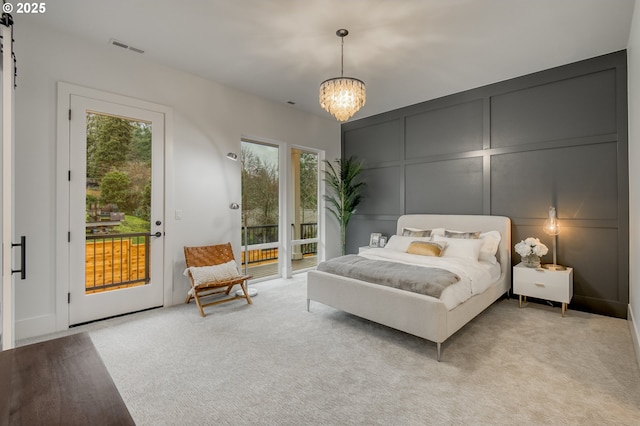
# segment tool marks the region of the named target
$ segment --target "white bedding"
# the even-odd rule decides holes
[[[391,242],[395,237],[402,236],[404,228],[411,228],[435,231],[439,226],[445,230],[455,230],[475,233],[480,231],[480,238],[488,239],[476,254],[476,245],[447,241],[455,246],[456,250],[448,251],[449,244],[439,259],[427,259],[421,256],[400,254],[400,261],[410,263],[417,258],[417,263],[440,267],[447,263],[451,265],[450,270],[457,271],[466,284],[452,290],[452,294],[444,294],[444,300],[374,284],[355,279],[314,270],[307,272],[307,310],[314,301],[437,343],[437,359],[440,360],[441,344],[506,293],[511,288],[511,221],[508,217],[477,215],[445,215],[413,214],[398,217],[396,235],[391,237],[388,242],[393,247],[396,242]],[[385,248],[360,253],[366,257],[390,260],[398,255],[384,252]],[[453,258],[462,254],[476,265],[468,269],[469,263]],[[406,251],[407,247],[401,248],[397,251]],[[447,237],[436,234],[432,237]],[[476,293],[486,287],[485,292]],[[498,267],[501,271],[498,277]]]
[[[500,277],[500,264],[493,264],[489,262],[479,261],[475,262],[464,258],[448,257],[438,257],[417,255],[385,248],[372,248],[359,253],[360,256],[370,259],[385,260],[426,267],[435,267],[451,271],[460,277],[460,281],[447,287],[443,292],[440,299],[445,305],[447,310],[451,310],[474,295],[482,293],[495,281]]]

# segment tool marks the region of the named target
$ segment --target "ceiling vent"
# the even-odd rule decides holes
[[[109,44],[125,49],[141,54],[143,54],[145,50],[132,46],[131,46],[125,43],[112,38],[112,39],[109,40]]]

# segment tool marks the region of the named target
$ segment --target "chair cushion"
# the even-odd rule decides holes
[[[190,272],[195,287],[202,284],[221,281],[227,281],[240,276],[236,261],[231,259],[231,261],[218,265],[198,267],[190,267],[185,269],[184,275],[188,276]]]

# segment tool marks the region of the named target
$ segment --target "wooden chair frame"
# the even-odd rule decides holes
[[[239,299],[246,299],[248,304],[252,304],[252,301],[247,290],[247,280],[253,277],[250,275],[241,275],[230,280],[220,281],[213,281],[200,284],[195,286],[193,277],[189,271],[189,276],[191,284],[191,289],[185,301],[187,304],[194,298],[202,317],[206,316],[202,308]],[[233,253],[232,247],[230,243],[224,244],[194,247],[184,247],[185,258],[187,267],[198,267],[219,265],[235,259]],[[230,296],[231,288],[238,283],[243,290],[244,296],[235,295],[224,299],[220,299],[207,303],[202,302],[200,298],[223,293]]]

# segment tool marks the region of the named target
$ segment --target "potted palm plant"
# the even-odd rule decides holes
[[[323,197],[328,202],[327,209],[333,214],[340,224],[341,236],[341,251],[342,255],[346,255],[346,229],[351,217],[355,212],[357,207],[361,200],[361,194],[365,183],[357,180],[358,175],[360,174],[363,168],[363,163],[354,159],[352,156],[346,159],[337,159],[332,162],[324,160],[326,166],[324,171],[325,175],[324,181],[332,192]]]

